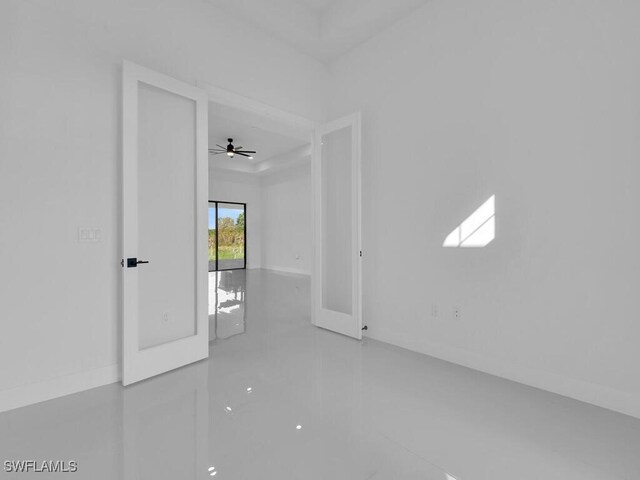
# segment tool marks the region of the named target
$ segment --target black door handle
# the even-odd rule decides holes
[[[138,264],[148,264],[149,262],[150,261],[139,260],[135,257],[131,258],[127,258],[127,267],[129,268],[133,268],[137,267]]]

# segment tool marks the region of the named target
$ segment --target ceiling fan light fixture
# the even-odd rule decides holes
[[[228,157],[232,158],[237,155],[249,158],[251,161],[254,157],[252,156],[257,152],[254,150],[244,150],[244,147],[240,146],[236,147],[233,144],[233,139],[229,137],[228,144],[225,148],[223,145],[217,144],[216,145],[217,148],[209,148],[209,154],[216,155],[226,153]]]
[[[235,148],[232,143],[233,141],[233,139],[232,138],[228,138],[227,154],[229,157],[233,157],[235,153]]]

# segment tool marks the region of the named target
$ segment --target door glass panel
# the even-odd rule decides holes
[[[143,349],[194,335],[196,331],[196,260],[194,255],[196,234],[195,203],[196,135],[196,106],[194,101],[145,84],[139,83],[138,121],[138,248],[139,260],[149,260],[149,264],[142,264],[137,267],[139,296],[138,309],[139,348]]]
[[[218,246],[217,254],[218,256],[218,270],[225,270],[243,268],[245,267],[245,210],[244,205],[218,202],[217,224]]]
[[[321,173],[322,177],[321,204],[322,214],[321,218],[322,252],[322,308],[351,315],[352,311],[352,266],[353,256],[352,233],[352,128],[349,126],[321,136]]]

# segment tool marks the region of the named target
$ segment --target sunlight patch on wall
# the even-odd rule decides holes
[[[443,243],[443,247],[479,248],[487,246],[495,237],[495,195],[493,195],[465,220],[448,235]]]

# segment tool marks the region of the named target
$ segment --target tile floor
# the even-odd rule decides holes
[[[210,359],[126,388],[115,384],[0,414],[0,460],[75,460],[79,467],[77,473],[21,474],[0,472],[0,478],[139,479],[296,480],[383,480],[593,480],[640,479],[640,421],[602,409],[477,372],[371,340],[360,342],[310,326],[308,278],[260,270],[220,272],[211,294],[217,304],[209,319],[213,330]]]

